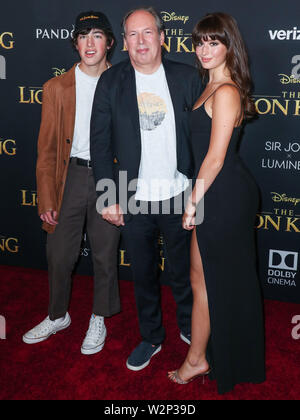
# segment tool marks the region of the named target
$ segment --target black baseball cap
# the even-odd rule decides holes
[[[104,31],[108,31],[112,32],[112,27],[108,19],[105,14],[101,12],[89,11],[87,12],[83,12],[78,15],[76,19],[75,28],[75,32],[77,33],[83,30],[90,28],[96,28],[100,29]]]

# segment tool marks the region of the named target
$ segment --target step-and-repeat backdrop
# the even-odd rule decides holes
[[[300,302],[299,246],[300,232],[300,93],[300,4],[292,0],[278,2],[271,0],[244,2],[213,0],[206,2],[191,0],[152,0],[150,4],[160,12],[166,26],[166,42],[164,47],[169,58],[195,65],[195,56],[191,40],[192,29],[200,17],[211,11],[223,11],[232,15],[237,19],[248,48],[255,87],[254,97],[259,115],[258,120],[246,126],[240,151],[242,157],[260,186],[262,199],[254,228],[257,235],[259,264],[258,269],[266,298]],[[109,16],[118,40],[112,63],[116,63],[126,58],[128,53],[124,50],[120,21],[130,8],[145,5],[145,1],[117,0],[30,0],[22,2],[14,0],[1,2],[0,23],[0,173],[1,177],[0,232],[0,264],[39,268],[46,268],[45,247],[46,235],[41,230],[37,210],[37,201],[35,173],[36,153],[42,101],[42,85],[50,78],[57,77],[69,69],[78,58],[70,43],[70,36],[75,18],[80,11],[101,10]],[[92,267],[88,238],[84,235],[77,273],[92,274]],[[158,240],[158,264],[164,280],[168,280],[168,261],[161,236]],[[121,244],[119,263],[120,267],[120,278],[130,279],[130,262],[125,247]]]

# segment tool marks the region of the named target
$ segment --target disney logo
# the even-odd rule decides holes
[[[54,73],[53,73],[55,77],[57,77],[67,72],[66,71],[65,69],[52,68],[53,71],[54,69]]]
[[[300,83],[300,80],[294,77],[294,75],[288,76],[284,74],[279,74],[279,76],[282,76],[280,80],[281,83],[285,85],[288,84],[295,84]]]
[[[191,18],[188,16],[177,16],[175,12],[170,13],[165,11],[162,11],[161,14],[162,14],[162,18],[164,22],[177,21],[181,21],[185,24]]]
[[[286,196],[288,195],[284,194],[279,194],[275,192],[270,193],[273,194],[272,200],[277,203],[283,202],[287,203],[291,203],[295,205],[296,206],[299,202],[300,204],[300,198],[291,198]]]

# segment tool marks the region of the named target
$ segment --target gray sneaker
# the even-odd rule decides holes
[[[23,336],[23,342],[27,344],[36,344],[47,340],[51,335],[55,335],[58,332],[63,330],[67,328],[71,325],[71,319],[68,313],[64,317],[51,322],[49,316],[41,323],[34,328],[28,332]]]
[[[161,351],[162,347],[161,345],[153,345],[147,342],[143,341],[135,349],[131,354],[128,359],[126,365],[129,370],[138,371],[143,369],[149,365],[152,357],[154,356]]]

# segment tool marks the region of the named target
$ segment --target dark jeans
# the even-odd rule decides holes
[[[162,343],[165,337],[165,332],[162,322],[161,295],[161,287],[157,270],[157,243],[159,231],[163,234],[167,252],[168,265],[170,269],[170,284],[177,307],[177,320],[179,328],[182,332],[191,333],[191,318],[193,299],[190,281],[190,249],[191,233],[182,228],[182,214],[163,214],[160,210],[159,214],[133,215],[123,228],[122,232],[130,257],[135,289],[135,295],[141,335],[143,340],[156,345]],[[174,200],[171,200],[171,211],[174,206]]]
[[[72,159],[68,173],[61,211],[55,232],[47,236],[47,253],[50,291],[49,318],[53,320],[63,317],[68,310],[72,282],[71,276],[79,256],[85,222],[91,247],[94,270],[94,294],[93,313],[100,316],[110,316],[120,311],[120,305],[118,281],[118,247],[120,235],[118,228],[104,221],[96,210],[96,202],[97,198],[93,174],[91,169],[76,164],[76,159]]]

